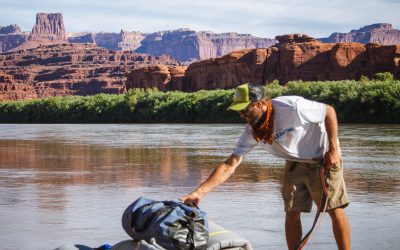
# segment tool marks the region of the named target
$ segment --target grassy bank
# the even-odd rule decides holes
[[[121,123],[130,122],[134,123],[165,122],[189,123],[193,122],[206,123],[220,123],[240,122],[239,116],[234,112],[226,111],[227,106],[232,102],[233,90],[224,90],[200,91],[193,93],[171,92],[162,92],[152,89],[148,90],[134,89],[123,95],[113,95],[101,94],[83,97],[79,96],[61,97],[11,102],[0,102],[0,123]],[[290,82],[285,86],[281,86],[276,83],[266,85],[267,93],[272,97],[283,95],[299,95],[309,99],[329,104],[335,107],[340,122],[375,123],[400,123],[400,81],[391,79],[370,80],[364,79],[359,81]]]

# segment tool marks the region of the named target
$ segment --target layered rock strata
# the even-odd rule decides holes
[[[145,38],[145,34],[135,31],[131,32],[122,30],[119,34],[115,33],[82,33],[78,34],[70,33],[68,39],[69,43],[92,43],[110,50],[134,51],[141,46],[141,41]]]
[[[3,52],[8,51],[19,46],[25,42],[26,42],[27,38],[28,38],[29,34],[21,32],[21,28],[17,25],[13,24],[15,25],[1,26],[0,27],[0,53]]]
[[[6,34],[17,33],[21,33],[21,29],[18,25],[14,24],[12,25],[4,26],[0,26],[0,34]]]
[[[118,49],[125,51],[136,51],[141,45],[142,40],[145,38],[146,34],[140,32],[134,31],[131,32],[127,31],[121,30],[120,34],[121,38],[121,42],[118,43]]]
[[[260,49],[250,49],[233,52],[223,57],[208,59],[190,64],[180,79],[183,83],[181,87],[166,86],[174,81],[169,82],[168,71],[158,71],[154,74],[144,74],[140,72],[152,72],[151,65],[139,71],[133,71],[128,74],[127,88],[146,87],[134,83],[146,82],[146,79],[151,79],[151,87],[163,85],[163,89],[190,91],[195,91],[203,89],[220,89],[233,88],[242,83],[251,82],[262,84],[266,84],[276,79],[282,84],[293,80],[314,81],[358,79],[363,75],[370,77],[379,72],[392,72],[396,77],[400,77],[400,45],[382,46],[378,44],[342,43],[323,43],[309,36],[300,34],[293,34],[275,37],[280,42],[270,48]]]
[[[96,33],[68,33],[68,42],[71,43],[90,43],[95,44],[96,38],[95,40]]]
[[[385,23],[377,23],[379,24],[374,24],[363,27],[357,30],[352,30],[348,33],[340,33],[336,32],[331,34],[328,38],[324,38],[318,39],[324,42],[330,43],[347,42],[356,42],[365,44],[372,43],[378,43],[382,45],[396,45],[400,44],[400,30],[394,29],[391,24]]]
[[[20,33],[11,33],[7,34],[0,34],[0,53],[4,52],[9,51],[20,46],[26,42],[29,35],[30,34]]]
[[[0,100],[14,100],[30,98],[40,98],[52,96],[77,95],[89,95],[99,93],[120,93],[124,91],[126,79],[125,72],[129,71],[134,68],[149,64],[162,64],[174,66],[179,64],[173,58],[166,56],[158,57],[126,51],[110,51],[106,49],[98,47],[92,44],[56,44],[52,45],[43,46],[33,49],[10,52],[0,54]]]
[[[136,51],[156,55],[169,54],[178,60],[184,62],[190,62],[196,60],[200,60],[222,56],[237,50],[252,48],[266,48],[276,43],[276,39],[260,38],[247,34],[229,33],[217,34],[210,32],[197,32],[187,29],[181,29],[177,30],[157,32],[146,36],[146,38],[142,40],[142,46]]]
[[[72,34],[67,40],[72,43],[90,42],[111,50],[129,50],[141,53],[145,53],[160,56],[164,54],[170,55],[180,61],[189,63],[193,61],[222,56],[227,54],[233,51],[250,48],[266,48],[276,43],[275,39],[260,38],[247,34],[229,33],[217,34],[210,32],[197,32],[187,29],[178,29],[180,30],[162,31],[149,34],[138,32],[130,32],[121,30],[120,34],[114,33],[97,33],[92,35],[93,39],[88,39],[88,33],[76,35]]]
[[[267,48],[278,42],[274,39],[255,37],[249,34],[227,33],[218,34],[211,32],[197,32],[187,29],[182,29],[156,32],[151,34],[143,33],[136,31],[131,32],[121,30],[121,33],[94,33],[90,32],[78,33],[66,33],[63,20],[62,13],[38,13],[36,19],[36,23],[30,34],[22,33],[18,25],[0,26],[0,52],[38,47],[40,45],[45,45],[68,42],[73,43],[92,43],[110,50],[119,50],[134,51],[140,53],[146,53],[158,56],[165,54],[173,56],[178,60],[187,64],[197,60],[201,60],[223,56],[231,52],[244,49],[263,48]],[[348,33],[333,33],[329,38],[322,38],[318,40],[328,43],[347,42],[372,43],[378,43],[382,45],[389,45],[400,44],[400,30],[394,29],[391,24],[383,23],[379,23],[366,26],[357,30],[353,30]]]

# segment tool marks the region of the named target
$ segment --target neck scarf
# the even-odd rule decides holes
[[[265,141],[269,144],[272,144],[274,140],[274,111],[271,100],[268,100],[267,105],[267,110],[255,125],[252,125],[253,131],[253,136],[257,142],[261,141],[261,140]]]

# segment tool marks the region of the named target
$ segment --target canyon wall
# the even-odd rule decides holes
[[[23,35],[19,27],[9,26],[4,27],[0,26],[0,38],[1,52],[13,50],[34,48],[43,45],[47,45],[61,43],[90,43],[112,50],[135,51],[135,52],[151,54],[155,56],[170,55],[180,61],[188,63],[193,61],[198,60],[221,56],[236,50],[251,48],[266,48],[276,43],[275,39],[261,38],[247,34],[229,33],[218,34],[211,32],[197,32],[187,29],[181,29],[169,31],[162,31],[149,34],[136,31],[127,31],[121,30],[120,33],[106,32],[95,33],[91,32],[72,33],[67,33],[64,24],[62,13],[38,13],[36,17],[36,22],[29,36]],[[19,34],[18,38],[15,34]]]
[[[168,54],[180,61],[185,62],[200,60],[222,56],[237,50],[252,48],[266,48],[276,43],[276,40],[272,39],[255,37],[249,34],[227,33],[218,34],[211,32],[197,32],[187,29],[181,29],[177,30],[159,32],[148,35],[142,41],[142,46],[138,48],[138,52],[148,53],[155,55]]]
[[[155,69],[149,66],[132,70],[127,76],[127,88],[146,87],[135,83],[151,82],[151,87],[162,85],[162,89],[171,90],[194,91],[205,89],[224,89],[233,88],[242,83],[250,82],[265,84],[277,80],[282,84],[295,80],[312,81],[359,79],[363,75],[370,77],[379,72],[390,72],[398,78],[400,77],[400,45],[391,45],[385,46],[377,44],[345,43],[323,43],[309,36],[300,34],[293,34],[275,37],[280,42],[269,48],[240,50],[221,57],[195,62],[189,65],[183,74],[178,77],[183,85],[174,85],[174,76],[166,71],[157,70],[157,74],[150,74]],[[161,76],[162,72],[171,76]]]
[[[37,47],[41,45],[47,45],[59,43],[91,43],[112,50],[134,51],[140,53],[145,53],[159,56],[164,54],[172,56],[187,65],[194,61],[201,60],[223,56],[231,52],[245,49],[264,48],[268,48],[278,42],[274,39],[255,37],[249,34],[240,34],[232,32],[219,34],[208,31],[197,32],[189,29],[181,29],[166,31],[162,31],[151,33],[144,33],[137,31],[126,31],[122,30],[118,33],[108,32],[93,33],[95,32],[67,33],[64,25],[62,13],[38,13],[36,17],[36,22],[30,34],[25,33],[16,25],[0,26],[0,52]],[[353,30],[348,33],[333,33],[327,38],[321,38],[317,40],[327,43],[350,42],[356,42],[365,44],[372,43],[378,43],[382,45],[393,45],[400,44],[400,30],[394,29],[391,24],[385,23],[377,23]]]
[[[12,25],[4,26],[0,26],[0,34],[6,34],[17,33],[21,33],[21,29],[18,25],[14,24]]]
[[[356,42],[365,44],[372,43],[378,43],[382,45],[395,45],[400,44],[400,30],[394,29],[391,24],[385,23],[377,23],[379,24],[374,24],[363,27],[357,30],[352,30],[348,33],[340,33],[336,32],[331,34],[328,38],[324,38],[318,39],[324,42],[330,43],[347,42]]]
[[[42,45],[37,48],[14,51],[0,54],[0,100],[13,100],[39,98],[54,96],[77,95],[90,95],[98,93],[121,93],[125,91],[125,84],[126,80],[125,73],[133,69],[144,65],[161,64],[174,66],[179,64],[173,58],[166,56],[156,57],[146,54],[141,54],[129,51],[110,51],[104,48],[100,48],[92,44],[56,44],[52,45]]]
[[[29,34],[21,32],[21,28],[17,25],[13,24],[15,25],[1,26],[0,27],[0,53],[3,52],[8,51],[19,46],[25,42],[26,42],[27,38],[28,38]]]

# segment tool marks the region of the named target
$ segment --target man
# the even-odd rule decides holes
[[[286,160],[282,193],[286,210],[285,227],[286,240],[289,249],[295,249],[302,237],[302,229],[300,217],[301,212],[311,212],[312,201],[319,204],[323,190],[319,163],[321,162],[324,169],[330,172],[327,209],[332,221],[334,235],[339,249],[350,249],[350,232],[349,223],[344,208],[349,204],[343,177],[343,171],[341,161],[341,156],[338,138],[338,128],[336,114],[333,107],[296,96],[281,96],[271,100],[264,97],[264,89],[261,85],[245,84],[236,88],[233,102],[228,109],[239,112],[241,117],[246,120],[248,124],[242,133],[237,144],[230,157],[223,163],[216,167],[210,176],[192,193],[181,198],[184,202],[198,204],[203,196],[228,179],[239,165],[247,152],[257,144],[261,144],[264,149],[273,154]]]

